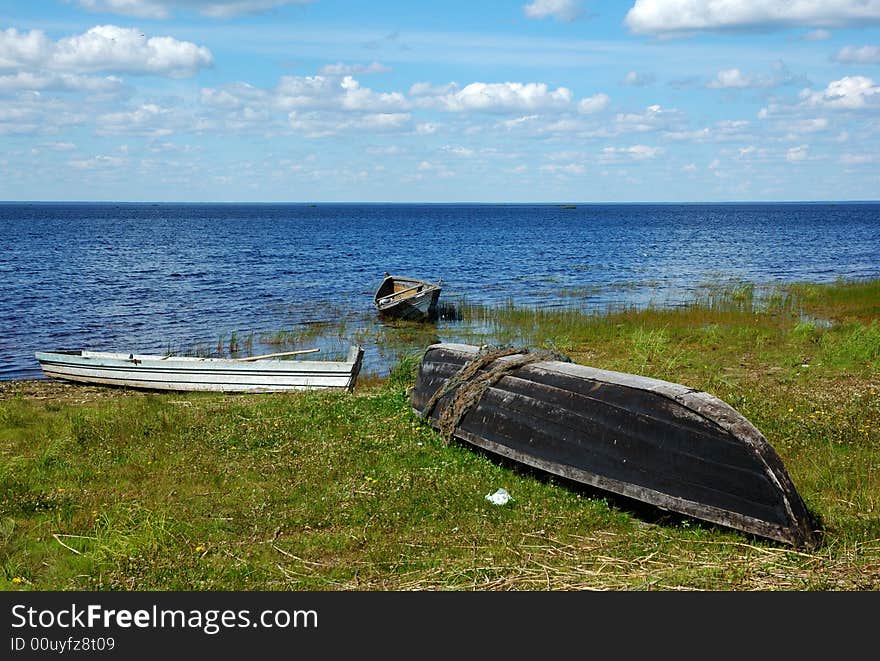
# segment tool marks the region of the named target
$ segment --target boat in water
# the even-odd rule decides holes
[[[386,272],[383,280],[376,292],[374,298],[374,304],[380,315],[409,320],[431,320],[437,317],[438,300],[442,289],[442,280],[434,283],[416,278],[392,275]]]
[[[79,350],[69,351],[36,352],[35,356],[47,377],[81,383],[118,386],[151,390],[241,392],[277,392],[295,390],[334,388],[353,390],[360,370],[364,352],[361,347],[352,344],[344,361],[310,360],[281,360],[281,356],[316,352],[317,350],[296,351],[237,359],[182,356],[171,356]]]
[[[812,518],[777,453],[757,428],[733,408],[713,395],[671,382],[588,367],[527,350],[485,350],[473,345],[444,343],[428,346],[409,397],[413,410],[449,438],[455,438],[501,456],[574,481],[671,511],[798,547],[815,547],[819,535]]]

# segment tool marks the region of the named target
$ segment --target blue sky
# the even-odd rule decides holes
[[[456,202],[584,202],[880,199],[880,0],[625,0],[618,2],[555,0],[432,3],[274,0],[12,0],[0,4],[0,200]]]

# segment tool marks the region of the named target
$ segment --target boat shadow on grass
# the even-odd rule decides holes
[[[663,509],[655,505],[595,487],[524,464],[482,448],[453,438],[453,443],[479,455],[497,465],[511,471],[517,475],[527,477],[546,485],[559,486],[585,498],[596,501],[604,501],[610,509],[624,513],[636,520],[637,525],[645,527],[661,527],[672,532],[676,530],[693,530],[738,535],[756,544],[785,546],[761,536],[744,531],[736,530],[679,513]],[[808,509],[811,525],[817,540],[816,548],[823,547],[826,527],[822,518],[818,513]],[[511,494],[515,501],[517,495]]]

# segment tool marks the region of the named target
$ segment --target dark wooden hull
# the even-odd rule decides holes
[[[778,455],[755,427],[733,408],[714,396],[669,382],[558,361],[541,361],[511,370],[484,393],[455,426],[454,437],[513,460],[572,480],[679,513],[799,547],[816,545],[817,539],[810,516]],[[478,354],[478,347],[459,344],[436,344],[426,350],[410,397],[413,409],[420,416],[434,393]],[[439,400],[428,418],[434,426],[456,393],[455,389]],[[512,359],[504,356],[492,364],[496,365]]]

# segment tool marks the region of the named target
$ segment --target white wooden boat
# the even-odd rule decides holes
[[[353,344],[345,361],[259,359],[260,357],[241,359],[208,358],[184,356],[169,356],[77,350],[73,351],[35,352],[36,357],[45,375],[51,378],[83,383],[108,385],[153,390],[241,392],[271,392],[331,388],[353,389],[361,366],[364,350]]]
[[[411,320],[420,320],[437,318],[437,305],[441,290],[441,282],[434,283],[427,281],[409,277],[386,274],[374,297],[374,304],[380,314],[388,316]]]

